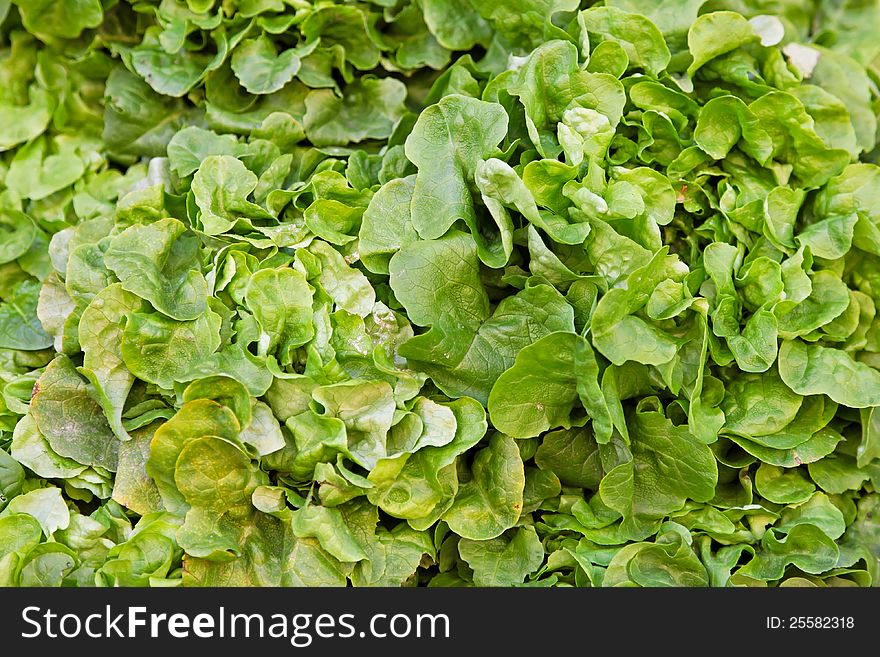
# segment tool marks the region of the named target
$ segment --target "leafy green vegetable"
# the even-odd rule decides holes
[[[29,586],[865,586],[880,582],[880,177],[877,125],[880,9],[866,2],[770,3],[753,0],[514,0],[324,1],[0,0],[0,585]]]

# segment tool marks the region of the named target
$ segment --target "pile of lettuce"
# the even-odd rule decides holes
[[[876,165],[880,8],[869,0],[376,0],[0,0],[0,584],[28,586],[324,585],[387,586],[870,586],[880,582],[880,170]]]

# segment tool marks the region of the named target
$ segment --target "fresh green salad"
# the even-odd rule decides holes
[[[880,580],[880,178],[877,123],[880,106],[880,5],[872,0],[246,0],[0,0],[0,584],[16,586],[873,586]]]

